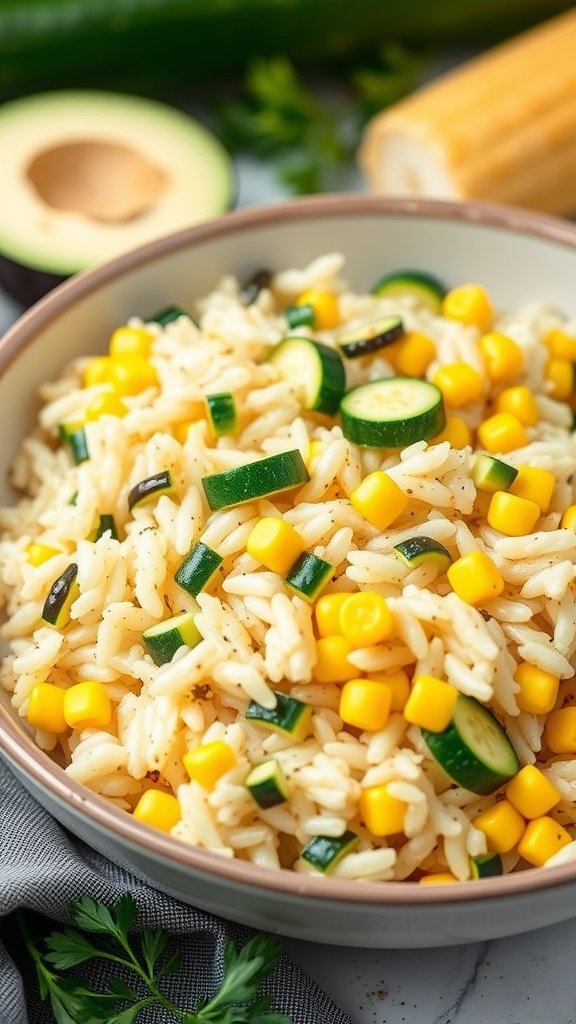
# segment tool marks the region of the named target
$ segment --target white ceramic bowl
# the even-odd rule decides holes
[[[413,266],[435,273],[447,282],[480,281],[488,287],[497,307],[512,309],[537,299],[575,315],[576,226],[503,207],[334,196],[237,213],[151,244],[64,284],[20,319],[0,344],[0,421],[2,481],[20,440],[32,424],[37,386],[75,356],[101,350],[112,329],[132,314],[151,315],[157,308],[172,302],[186,308],[226,271],[246,278],[260,265],[278,269],[302,264],[325,252],[337,250],[347,254],[346,274],[352,286],[362,291],[387,270]],[[271,931],[313,941],[378,948],[431,946],[482,940],[540,927],[572,917],[576,903],[576,864],[449,886],[424,887],[406,883],[359,883],[266,870],[187,846],[142,825],[73,781],[34,745],[4,694],[0,706],[0,750],[22,783],[71,831],[121,865],[149,879],[157,887],[211,912]],[[6,485],[1,501],[13,500]]]

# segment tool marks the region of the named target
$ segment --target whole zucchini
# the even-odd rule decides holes
[[[475,44],[504,37],[540,19],[570,7],[570,0],[475,0],[474,4],[455,0],[357,0],[352,5],[349,0],[0,0],[0,91],[4,96],[40,88],[124,81],[148,87],[160,79],[186,81],[243,69],[250,57],[282,54],[300,60],[332,59],[363,50],[374,50],[380,42],[391,39],[418,42],[471,42]]]

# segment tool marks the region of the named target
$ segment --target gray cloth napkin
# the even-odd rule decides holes
[[[32,966],[19,944],[14,918],[9,916],[18,908],[26,908],[47,916],[55,923],[70,923],[69,904],[85,894],[109,904],[115,903],[124,892],[131,892],[139,908],[139,924],[149,927],[162,927],[173,937],[183,956],[183,966],[165,990],[177,1005],[192,1009],[200,995],[213,994],[222,976],[223,950],[226,940],[231,939],[240,947],[252,936],[250,931],[183,904],[159,892],[114,864],[68,833],[27,793],[4,764],[0,761],[0,951],[0,1024],[49,1024],[53,1019],[47,1004],[40,1004]],[[274,1008],[289,1015],[296,1024],[351,1024],[350,1020],[302,970],[285,956],[263,989],[274,998]],[[84,966],[82,976],[97,989],[104,989],[101,961]],[[147,1018],[143,1016],[138,1020],[166,1024],[174,1019],[161,1009],[154,1009]]]

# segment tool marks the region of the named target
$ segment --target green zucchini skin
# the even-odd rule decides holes
[[[349,829],[340,837],[336,838],[324,836],[315,836],[307,843],[301,853],[301,858],[317,871],[325,874],[333,870],[342,858],[356,847],[360,837]]]
[[[481,879],[481,878],[498,876],[503,874],[503,866],[501,858],[498,853],[489,853],[479,856],[470,858],[471,876],[474,879]]]
[[[198,542],[190,551],[176,572],[174,578],[176,583],[192,596],[196,597],[208,584],[218,569],[223,559],[217,552],[202,542]]]
[[[90,458],[85,430],[82,425],[76,426],[62,423],[59,427],[59,434],[62,441],[67,448],[76,464],[86,461]]]
[[[290,450],[205,477],[201,480],[210,508],[216,510],[246,503],[258,498],[288,490],[308,482],[309,475],[299,450]]]
[[[263,809],[267,809],[276,806],[286,801],[288,797],[287,783],[280,765],[274,758],[254,767],[246,778],[245,785],[258,805]]]
[[[187,313],[179,307],[172,305],[164,308],[148,318],[149,322],[156,323],[162,327],[164,327],[183,316],[190,317]]]
[[[252,700],[245,713],[246,718],[273,731],[292,738],[296,742],[300,742],[309,734],[311,726],[312,706],[305,703],[275,690],[277,704],[274,709],[266,708]]]
[[[312,603],[328,583],[334,572],[334,566],[312,553],[304,552],[293,565],[285,579],[286,585],[306,601]]]
[[[64,571],[52,584],[44,604],[42,612],[42,621],[60,630],[70,622],[70,608],[79,594],[79,589],[77,581],[78,567],[77,563],[71,563]]]

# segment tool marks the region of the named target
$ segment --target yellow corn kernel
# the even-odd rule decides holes
[[[385,836],[403,832],[405,815],[408,804],[390,794],[387,785],[378,785],[363,790],[360,797],[359,806],[360,815],[369,831],[376,836]]]
[[[373,525],[380,531],[384,530],[405,511],[410,500],[385,471],[376,471],[366,476],[358,487],[349,496],[351,504],[358,511]]]
[[[522,837],[526,826],[524,819],[508,800],[502,800],[483,812],[473,820],[473,825],[486,835],[489,851],[503,854],[509,852],[516,846]]]
[[[457,884],[459,881],[454,875],[449,872],[438,872],[436,873],[428,874],[421,877],[418,884],[424,885],[441,884]]]
[[[462,361],[440,367],[432,377],[432,381],[441,391],[447,406],[453,408],[458,408],[480,398],[484,391],[484,378],[477,370]]]
[[[212,790],[220,778],[234,767],[236,763],[236,756],[229,744],[221,740],[216,740],[199,746],[187,752],[183,759],[184,766],[191,780],[196,782],[207,790]]]
[[[67,723],[64,717],[64,699],[66,691],[62,688],[49,683],[42,682],[34,685],[29,695],[27,718],[29,724],[35,728],[51,733],[60,734],[67,730]]]
[[[513,450],[524,447],[529,441],[523,425],[517,417],[509,413],[504,412],[495,414],[484,421],[478,428],[478,436],[480,445],[492,454],[504,454]]]
[[[410,331],[396,343],[393,355],[393,360],[395,368],[400,375],[420,377],[424,375],[428,367],[436,355],[436,344],[431,338],[416,331]],[[385,355],[388,356],[388,348]]]
[[[324,450],[324,446],[323,442],[317,439],[314,439],[309,442],[307,456],[305,460],[308,471],[311,472],[316,461]]]
[[[386,602],[379,594],[371,592],[362,592],[349,595],[340,608],[339,621],[339,631],[350,643],[354,647],[367,647],[376,645],[389,638],[393,631],[394,620]]]
[[[487,373],[490,379],[498,382],[515,377],[522,372],[524,365],[524,356],[522,350],[515,340],[499,332],[490,332],[481,338],[479,344],[480,350],[484,359]]]
[[[178,823],[181,817],[180,805],[176,797],[161,790],[150,789],[142,794],[133,812],[133,817],[139,821],[167,833]]]
[[[312,307],[314,311],[314,328],[318,330],[329,330],[336,327],[340,322],[339,302],[337,296],[330,292],[321,290],[311,289],[302,293],[296,300],[296,305],[308,305]]]
[[[409,678],[406,672],[399,668],[398,670],[386,673],[372,673],[369,678],[383,685],[387,685],[391,692],[390,712],[396,712],[403,711],[409,696],[411,687]]]
[[[83,371],[83,383],[86,388],[110,382],[110,374],[113,363],[109,356],[98,356],[90,359],[86,364]]]
[[[550,712],[545,727],[545,737],[547,745],[553,753],[576,753],[576,706],[570,706]]]
[[[104,728],[110,724],[112,713],[112,704],[105,684],[97,681],[86,681],[72,686],[65,692],[63,712],[67,725],[77,730]]]
[[[549,385],[548,394],[553,398],[559,400],[565,400],[569,398],[573,392],[575,383],[574,366],[572,362],[566,359],[552,358],[547,364],[545,370],[545,377]]]
[[[327,594],[319,598],[314,608],[317,628],[320,637],[324,637],[332,635],[338,635],[340,631],[340,610],[344,602],[350,597],[350,593],[335,593],[331,594]]]
[[[543,514],[548,511],[556,483],[556,479],[551,472],[538,468],[524,465],[518,468],[518,474],[509,489],[508,493],[528,500],[537,504]]]
[[[528,387],[520,385],[502,390],[495,400],[495,413],[507,413],[513,415],[524,426],[532,426],[538,423],[540,416],[536,399]]]
[[[565,846],[572,842],[572,837],[569,832],[553,819],[547,816],[542,816],[529,822],[518,846],[518,852],[523,859],[534,866],[541,866]]]
[[[246,546],[249,554],[268,569],[281,575],[286,575],[305,549],[305,543],[301,535],[284,519],[272,517],[264,517],[258,521],[249,534]]]
[[[26,547],[27,560],[32,566],[37,567],[43,564],[50,559],[57,555],[62,553],[62,551],[51,546],[38,543],[32,543]]]
[[[546,814],[561,800],[561,794],[549,779],[534,765],[529,764],[523,767],[507,786],[506,791],[507,798],[526,820],[540,817]]]
[[[410,723],[434,732],[442,732],[449,724],[452,718],[458,694],[457,689],[451,684],[434,677],[422,675],[414,679],[411,691],[403,711],[404,717]]]
[[[136,357],[127,358],[120,360],[114,360],[110,373],[110,382],[118,394],[125,396],[135,395],[151,387],[157,387],[158,379],[155,368],[149,361]]]
[[[428,445],[434,445],[442,442],[448,440],[452,448],[457,449],[462,449],[468,445],[472,445],[472,435],[468,426],[465,421],[458,417],[447,416],[444,428],[440,433],[428,441]]]
[[[86,421],[95,421],[104,415],[120,418],[124,417],[128,413],[128,408],[118,395],[114,391],[102,393],[90,403],[86,410]]]
[[[544,340],[552,356],[574,362],[576,361],[576,337],[569,335],[558,327],[548,332]]]
[[[533,501],[502,491],[497,491],[492,496],[487,514],[488,523],[493,528],[508,536],[518,537],[532,533],[541,513],[539,506]]]
[[[484,332],[488,331],[492,325],[494,313],[487,291],[481,285],[470,284],[457,287],[448,292],[444,298],[442,305],[442,312],[445,317],[458,321],[464,324],[476,326]]]
[[[146,360],[150,357],[152,342],[152,336],[148,330],[138,327],[121,326],[114,331],[111,337],[109,347],[109,355],[114,359],[123,359],[136,357]]]
[[[493,561],[484,553],[480,551],[472,551],[454,562],[447,571],[448,580],[454,591],[461,600],[473,605],[481,605],[499,596],[504,588],[504,581]]]
[[[559,678],[529,663],[521,663],[516,671],[515,680],[521,689],[516,695],[517,702],[521,710],[537,715],[546,714],[553,709],[557,699],[559,687]]]
[[[333,635],[320,638],[316,643],[316,662],[313,672],[314,678],[320,683],[345,682],[355,678],[358,674],[358,669],[348,661],[348,657],[352,652],[352,648],[349,642],[341,635]]]
[[[576,532],[576,505],[571,505],[566,508],[562,516],[560,526],[564,529],[570,529]]]
[[[388,720],[391,708],[392,693],[390,688],[382,683],[367,679],[360,678],[347,681],[342,688],[339,709],[339,715],[344,723],[363,730],[372,731],[383,729]]]

